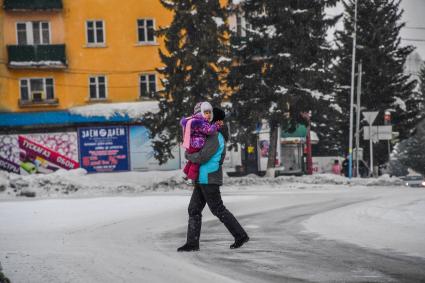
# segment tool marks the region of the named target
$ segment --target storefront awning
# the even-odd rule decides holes
[[[68,125],[85,123],[120,122],[128,122],[132,120],[127,116],[118,115],[108,118],[101,116],[97,116],[87,117],[80,115],[76,114],[72,114],[67,111],[53,111],[51,112],[42,112],[20,113],[0,113],[0,127],[13,127],[32,126],[55,125]]]
[[[307,128],[306,126],[302,124],[298,124],[296,128],[293,132],[282,131],[281,138],[281,143],[286,144],[293,144],[304,143],[306,142]],[[312,144],[316,144],[320,141],[317,135],[314,131],[310,131],[311,139]]]
[[[286,131],[282,131],[281,138],[305,138],[307,134],[307,130],[306,126],[302,124],[298,124],[295,130],[296,131],[290,132]]]
[[[0,113],[0,128],[26,127],[55,126],[69,126],[81,124],[100,123],[120,123],[139,121],[143,119],[145,113],[158,111],[158,101],[144,101],[142,102],[116,103],[102,103],[71,108],[67,110],[59,111],[22,112],[18,113],[6,112]]]

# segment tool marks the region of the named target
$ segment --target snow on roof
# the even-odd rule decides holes
[[[25,66],[64,66],[65,64],[61,61],[10,61],[9,65],[12,66],[20,67]]]
[[[145,113],[150,112],[155,112],[159,111],[158,101],[143,101],[141,102],[115,103],[100,103],[91,105],[75,107],[69,109],[70,113],[80,115],[85,117],[102,116],[106,117],[108,119],[115,115],[119,115],[123,116],[127,115],[133,119],[141,118]]]

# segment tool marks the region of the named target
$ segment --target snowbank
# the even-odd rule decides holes
[[[39,197],[62,197],[68,195],[79,197],[87,197],[108,195],[115,194],[132,194],[158,190],[167,191],[177,189],[188,189],[191,187],[184,182],[180,170],[172,171],[127,172],[111,173],[87,174],[86,170],[80,168],[75,170],[59,170],[51,174],[40,174],[23,176],[10,173],[3,173],[0,177],[0,184],[4,184],[6,188],[0,195],[0,199],[10,199],[18,196]]]
[[[418,191],[410,191],[408,195],[394,197],[390,194],[380,199],[353,205],[316,215],[303,223],[306,231],[319,234],[325,238],[348,242],[365,247],[379,249],[389,249],[415,256],[425,257],[425,210],[425,195],[422,189],[418,189]]]
[[[130,118],[135,119],[142,118],[145,113],[150,112],[155,112],[159,111],[158,105],[158,101],[143,101],[141,102],[119,103],[102,103],[84,106],[75,107],[69,109],[70,113],[80,115],[86,117],[103,116],[109,119],[115,115],[123,116],[128,115]]]
[[[0,172],[0,199],[9,199],[21,196],[34,197],[62,197],[68,195],[79,197],[111,195],[114,194],[136,194],[155,191],[186,190],[191,189],[191,185],[186,183],[183,179],[183,174],[181,170],[167,171],[129,172],[89,174],[83,169],[77,169],[75,170],[59,170],[52,174],[43,174],[22,176],[11,173]],[[262,185],[274,187],[280,189],[288,189],[286,185],[291,183],[298,184],[302,187],[306,184],[314,184],[319,185],[323,184],[334,185],[359,186],[394,186],[403,185],[402,180],[386,175],[376,178],[362,179],[358,178],[354,178],[350,180],[344,177],[330,174],[319,174],[315,175],[298,177],[294,176],[281,176],[276,178],[260,177],[256,175],[250,175],[243,177],[224,177],[224,187],[231,187],[236,190],[250,186]]]
[[[245,177],[235,178],[226,178],[224,183],[227,185],[248,185],[252,184],[259,185],[265,185],[274,184],[276,185],[288,183],[317,184],[347,185],[362,186],[396,186],[403,185],[403,181],[401,179],[394,177],[389,177],[389,175],[384,175],[378,178],[352,178],[351,180],[345,177],[332,174],[322,174],[298,176],[281,176],[274,178],[261,177],[252,174]]]

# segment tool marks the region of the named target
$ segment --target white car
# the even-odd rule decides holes
[[[413,187],[425,187],[425,180],[423,176],[419,175],[410,175],[412,176],[407,176],[400,178],[403,180],[404,180],[406,186]]]

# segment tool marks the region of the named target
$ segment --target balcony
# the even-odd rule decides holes
[[[4,9],[7,11],[61,11],[63,8],[62,0],[4,0]]]
[[[59,105],[59,101],[57,98],[51,99],[37,99],[35,98],[31,100],[25,100],[19,99],[18,102],[19,107],[24,108],[43,107],[55,107]]]
[[[67,63],[65,51],[65,45],[62,44],[58,45],[7,45],[8,55],[8,67],[14,69],[59,69],[63,69],[67,68]]]

